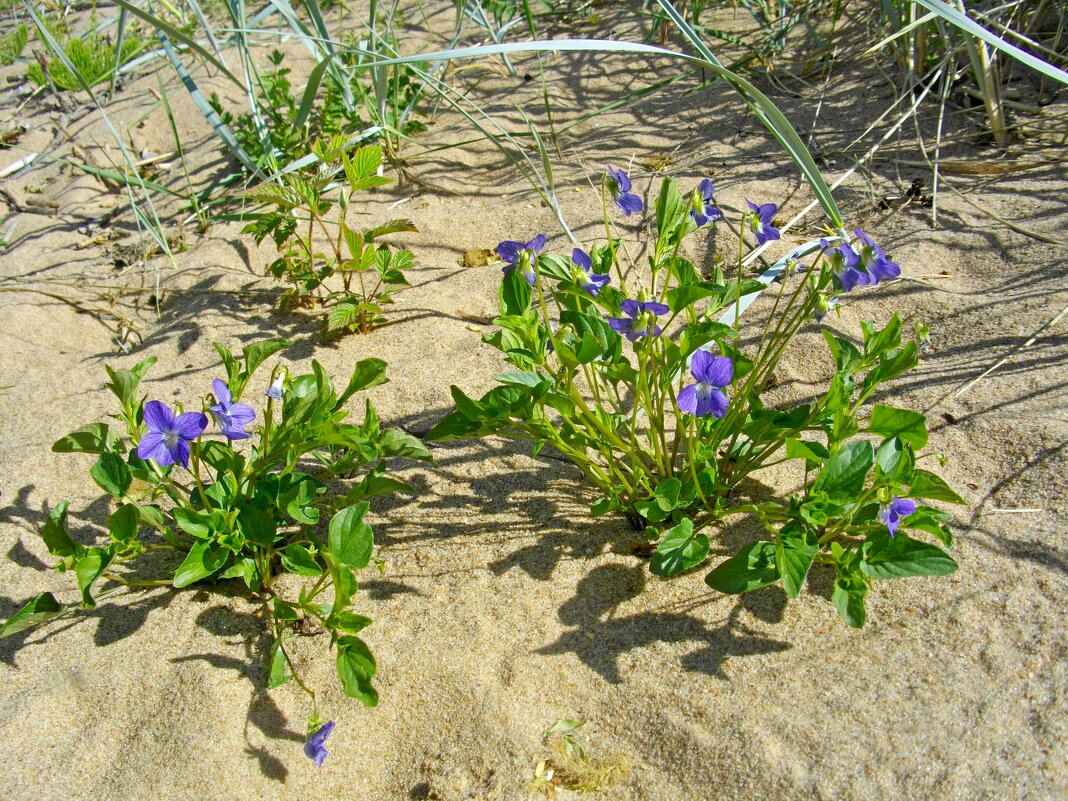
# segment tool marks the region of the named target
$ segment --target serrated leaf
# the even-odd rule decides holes
[[[706,576],[705,581],[710,587],[726,594],[739,594],[770,585],[779,579],[779,575],[775,559],[776,547],[773,542],[759,541],[745,546],[734,556],[722,563]]]
[[[365,706],[374,707],[378,702],[378,695],[371,683],[377,669],[374,657],[367,645],[360,638],[353,636],[343,636],[338,639],[337,671],[346,695],[360,700]]]
[[[0,627],[0,639],[17,633],[40,624],[64,612],[66,607],[58,603],[50,591],[35,597],[25,605]]]
[[[784,528],[776,542],[776,566],[782,580],[784,589],[789,596],[794,598],[798,597],[813,561],[820,548],[816,542],[805,536],[804,532],[790,531]]]
[[[328,542],[330,551],[341,564],[360,569],[369,562],[374,546],[372,529],[363,519],[370,505],[366,502],[360,502],[337,512],[330,521]]]
[[[70,453],[77,452],[98,454],[113,450],[119,438],[117,433],[104,423],[95,423],[80,428],[56,441],[52,446],[51,451],[58,453]]]
[[[100,454],[97,461],[90,469],[90,475],[98,485],[116,499],[120,499],[124,496],[132,481],[132,476],[124,457],[109,451]]]
[[[928,438],[925,416],[918,412],[876,404],[873,408],[870,422],[866,430],[887,438],[898,437],[918,450],[926,445]]]
[[[203,579],[211,576],[223,568],[228,558],[228,552],[226,548],[213,546],[203,541],[198,541],[193,545],[184,561],[176,570],[173,581],[173,586],[177,588],[183,588]]]
[[[678,524],[667,532],[652,556],[650,563],[650,569],[655,575],[666,576],[674,575],[696,567],[707,558],[710,542],[705,534],[694,534],[692,521],[688,518],[683,518]]]
[[[866,441],[852,441],[834,449],[830,457],[812,486],[812,492],[824,492],[833,502],[844,503],[857,499],[863,489],[866,477],[874,462],[874,450],[872,444]]]
[[[932,576],[948,575],[957,570],[958,565],[951,557],[935,545],[915,540],[900,532],[892,538],[887,532],[878,532],[861,545],[860,570],[869,578],[884,579],[923,575]]]
[[[914,477],[907,497],[935,500],[956,504],[964,504],[965,502],[956,492],[952,490],[942,478],[935,474],[922,469],[916,469]]]
[[[67,521],[68,502],[64,501],[56,505],[51,511],[40,529],[39,534],[47,547],[50,554],[62,557],[77,556],[84,552],[84,547],[71,538]]]

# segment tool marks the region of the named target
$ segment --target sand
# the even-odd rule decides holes
[[[297,656],[336,728],[321,770],[301,754],[308,704],[295,686],[266,691],[266,629],[238,584],[138,592],[78,616],[0,641],[0,797],[7,799],[486,799],[538,799],[528,784],[539,761],[553,754],[541,735],[561,718],[586,722],[578,737],[593,758],[627,760],[627,777],[597,797],[617,799],[1057,799],[1068,795],[1065,515],[1065,320],[1066,292],[1064,246],[1009,230],[966,201],[1062,244],[1068,237],[1063,149],[1035,134],[1004,157],[975,139],[975,118],[953,113],[944,156],[974,163],[1029,162],[1030,171],[951,179],[966,198],[943,190],[935,226],[928,208],[879,209],[878,198],[900,195],[925,172],[911,122],[835,193],[849,220],[875,236],[904,268],[901,280],[850,297],[830,328],[855,338],[861,319],[925,321],[933,333],[921,365],[880,393],[877,401],[927,411],[938,470],[968,501],[954,510],[956,575],[881,583],[870,597],[867,628],[847,628],[828,601],[828,577],[814,574],[796,602],[774,587],[736,599],[707,591],[702,570],[664,582],[631,552],[636,537],[623,520],[589,516],[594,493],[572,466],[500,439],[437,445],[434,465],[397,464],[418,493],[374,503],[373,522],[386,574],[367,570],[354,609],[376,621],[365,634],[378,659],[379,708],[367,709],[342,694],[322,637],[301,638]],[[200,233],[186,224],[184,252],[116,267],[112,244],[77,248],[91,236],[78,230],[118,208],[112,227],[139,241],[132,215],[100,181],[43,158],[1,184],[18,206],[3,223],[7,246],[0,261],[0,544],[0,616],[6,617],[39,591],[74,600],[74,581],[58,573],[35,531],[54,504],[69,499],[78,537],[91,538],[109,511],[86,473],[92,457],[50,453],[55,439],[112,411],[102,365],[129,366],[150,355],[160,358],[144,388],[164,402],[198,397],[221,372],[212,341],[234,347],[267,337],[290,337],[289,364],[306,369],[313,357],[340,379],[358,358],[386,359],[392,381],[368,392],[385,424],[422,432],[449,410],[451,383],[474,395],[490,387],[502,359],[479,340],[495,310],[498,268],[460,266],[464,251],[547,232],[557,253],[571,249],[549,212],[499,152],[483,141],[410,161],[410,172],[450,193],[407,182],[377,191],[360,209],[368,221],[410,216],[420,232],[394,237],[415,252],[419,265],[381,330],[323,345],[313,314],[277,315],[278,286],[262,277],[272,247],[257,248],[235,223]],[[712,172],[721,206],[736,217],[746,198],[783,203],[783,220],[811,201],[790,163],[726,87],[715,85],[690,94],[669,90],[572,128],[560,137],[555,175],[565,217],[584,244],[599,237],[596,179],[604,164],[629,165],[638,192],[651,201],[665,165],[686,187]],[[849,145],[895,97],[879,63],[858,57],[866,28],[844,45],[827,81],[808,89],[783,74],[755,79],[827,156],[826,175],[836,179],[886,128]],[[558,123],[647,84],[673,67],[666,60],[646,70],[632,58],[547,57],[547,83]],[[21,146],[67,157],[114,148],[97,111],[62,114],[45,95],[19,109],[18,88],[0,96],[4,125],[16,115],[28,128]],[[105,108],[138,150],[173,150],[151,69],[135,73]],[[511,130],[522,129],[516,103],[543,124],[539,88],[486,59],[454,79]],[[793,404],[818,392],[831,362],[813,326],[780,368],[775,402]],[[224,171],[214,139],[174,79],[163,71],[197,182]],[[408,152],[473,136],[459,115],[442,112]],[[633,19],[613,6],[600,25],[553,30],[556,35],[642,36]],[[429,4],[428,46],[440,46],[451,25],[451,4]],[[690,256],[705,265],[730,242],[722,229],[716,238],[694,238]],[[820,217],[812,212],[768,257],[819,234]],[[160,200],[159,214],[176,233],[185,213]],[[621,223],[637,258],[644,223]],[[783,492],[791,478],[771,472],[760,480]],[[1034,126],[1065,114],[1062,98]],[[180,185],[180,165],[156,179]],[[1,168],[25,153],[0,151]],[[714,542],[712,564],[731,551]],[[519,76],[538,65],[518,57]]]

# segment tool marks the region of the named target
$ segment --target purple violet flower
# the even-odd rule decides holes
[[[678,406],[681,411],[700,417],[710,414],[717,419],[725,416],[729,401],[722,389],[730,383],[733,377],[733,361],[727,356],[714,357],[706,350],[698,350],[693,353],[690,366],[691,372],[697,383],[684,387],[678,396]]]
[[[691,209],[690,215],[698,227],[703,227],[706,223],[717,221],[722,215],[721,211],[712,203],[714,189],[713,182],[707,178],[702,180],[698,188],[693,191],[690,200]]]
[[[902,519],[914,513],[916,509],[916,505],[913,501],[894,495],[889,505],[880,507],[879,516],[885,525],[891,537],[894,537]]]
[[[858,228],[854,232],[862,243],[859,248],[859,262],[858,269],[865,271],[871,279],[870,284],[875,285],[881,280],[886,280],[898,277],[901,271],[899,265],[889,259],[882,248],[871,239],[865,232]]]
[[[597,274],[592,272],[592,258],[580,248],[573,248],[572,261],[576,268],[573,272],[573,278],[576,283],[593,297],[597,296],[601,289],[611,281],[609,274]]]
[[[628,175],[622,170],[614,170],[611,166],[607,166],[607,179],[616,204],[628,217],[633,213],[642,211],[644,207],[643,201],[635,194],[631,193],[632,183]]]
[[[144,420],[149,432],[142,436],[138,444],[137,454],[142,460],[154,459],[162,468],[177,463],[187,468],[190,455],[190,447],[189,442],[199,437],[207,427],[208,421],[206,414],[195,412],[186,412],[176,417],[169,407],[158,401],[149,401],[144,407]]]
[[[628,316],[621,318],[608,318],[608,322],[611,328],[633,342],[642,337],[657,336],[661,333],[662,329],[656,322],[656,316],[669,313],[670,309],[667,305],[652,301],[638,301],[626,298],[621,304],[621,311]]]
[[[873,283],[869,274],[857,268],[860,258],[848,243],[842,243],[835,249],[827,239],[821,239],[821,244],[825,249],[824,256],[829,262],[835,277],[844,292],[849,292],[857,285],[867,285]]]
[[[213,391],[218,404],[209,408],[222,432],[229,440],[238,440],[248,438],[252,435],[244,430],[244,426],[250,424],[255,418],[255,412],[252,407],[246,404],[232,402],[232,395],[227,385],[219,379],[214,379],[212,383]]]
[[[780,239],[780,231],[771,225],[778,208],[777,204],[770,203],[757,205],[746,199],[749,209],[748,220],[751,229],[755,235],[759,245],[763,245],[768,241]]]
[[[328,721],[313,733],[309,735],[303,749],[306,756],[314,761],[316,767],[321,767],[324,761],[328,755],[328,751],[325,747],[325,742],[335,727],[335,721]]]
[[[544,234],[539,234],[527,243],[508,240],[498,244],[496,251],[500,258],[508,263],[501,271],[506,274],[517,269],[531,287],[536,284],[536,271],[537,255],[546,243],[548,237]]]

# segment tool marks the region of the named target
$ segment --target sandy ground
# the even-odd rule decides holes
[[[372,711],[343,696],[321,638],[302,639],[298,656],[336,727],[322,770],[301,756],[306,704],[295,686],[265,691],[264,626],[237,586],[139,592],[100,609],[0,641],[0,797],[7,799],[528,799],[535,764],[551,754],[541,734],[562,717],[586,721],[580,739],[595,758],[626,758],[631,771],[601,797],[617,799],[1057,799],[1068,795],[1065,515],[1065,320],[1043,328],[1066,307],[1065,247],[1014,232],[981,212],[983,208],[1052,240],[1068,240],[1063,151],[1035,135],[1007,159],[1037,165],[1025,172],[951,179],[966,199],[944,190],[935,227],[926,208],[879,209],[878,198],[900,195],[925,172],[911,122],[835,193],[849,219],[874,235],[903,267],[902,280],[850,297],[832,328],[857,337],[861,318],[925,320],[933,333],[922,364],[877,399],[929,413],[932,449],[948,459],[938,470],[968,501],[956,512],[956,575],[881,584],[870,598],[867,629],[848,629],[828,601],[829,580],[816,574],[798,602],[773,587],[738,599],[709,592],[698,574],[658,580],[630,550],[635,536],[621,520],[590,517],[593,494],[571,466],[496,439],[435,447],[435,466],[399,465],[418,494],[376,503],[374,524],[386,575],[366,574],[355,608],[376,620],[365,636],[378,656],[381,705]],[[76,596],[35,534],[49,508],[67,498],[86,538],[109,512],[87,474],[91,458],[50,453],[54,439],[111,411],[102,365],[129,366],[151,354],[161,359],[144,386],[155,399],[197,398],[221,371],[212,341],[233,346],[276,335],[296,340],[286,357],[305,369],[314,356],[338,377],[359,357],[386,358],[392,382],[369,392],[384,422],[423,431],[448,410],[450,383],[474,394],[489,388],[500,354],[479,340],[495,310],[496,267],[461,267],[463,252],[546,231],[558,253],[570,250],[551,214],[497,151],[483,141],[412,161],[411,172],[452,194],[407,183],[379,190],[363,208],[369,221],[408,215],[420,231],[395,238],[415,250],[419,264],[385,328],[324,347],[314,317],[274,313],[279,288],[261,277],[271,248],[258,248],[232,224],[184,232],[187,251],[123,267],[79,230],[125,202],[93,178],[44,160],[2,182],[10,205],[0,269],[0,543],[0,616],[6,617],[38,591]],[[686,93],[674,88],[575,127],[561,137],[555,177],[565,216],[583,243],[598,237],[598,201],[589,184],[606,164],[630,165],[638,192],[653,198],[663,164],[686,186],[713,172],[721,206],[736,215],[746,199],[783,202],[782,220],[811,201],[791,165],[724,86]],[[896,96],[875,62],[843,57],[817,88],[757,79],[826,156],[827,177],[836,178],[886,130],[851,143]],[[559,123],[663,77],[671,63],[570,56],[546,59],[548,88]],[[11,88],[0,104],[29,127],[21,146],[71,157],[113,146],[97,112],[63,116],[45,97],[24,106]],[[487,60],[455,80],[513,131],[521,128],[516,103],[541,121],[540,89]],[[148,73],[133,77],[107,106],[110,119],[139,149],[172,150]],[[782,365],[775,400],[788,405],[817,392],[831,362],[813,328]],[[168,84],[198,181],[225,170],[211,135],[174,80]],[[945,157],[976,163],[1007,161],[975,141],[972,118],[952,114]],[[472,138],[463,121],[443,113],[410,149]],[[707,265],[730,239],[724,231],[693,244],[690,257]],[[625,16],[607,17],[602,27],[569,34],[641,36]],[[770,255],[819,233],[815,212]],[[622,224],[637,256],[645,221]],[[713,561],[737,547],[741,533],[727,531]],[[183,214],[165,202],[159,211],[174,231]],[[430,24],[448,32],[452,13],[438,8]],[[788,478],[769,473],[761,481],[788,491]],[[962,393],[967,384],[1005,356],[1005,363]],[[153,313],[156,278],[162,283],[161,313]],[[112,228],[135,231],[127,210]],[[0,168],[25,153],[0,152]],[[180,184],[177,166],[158,180]],[[518,58],[520,76],[537,64]]]

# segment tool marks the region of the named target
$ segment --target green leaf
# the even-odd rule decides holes
[[[264,361],[272,355],[292,345],[292,341],[281,339],[276,339],[254,343],[243,348],[242,353],[245,363],[246,381]]]
[[[776,547],[774,543],[760,540],[744,547],[732,557],[718,566],[706,576],[705,581],[710,587],[726,594],[739,594],[770,585],[780,578],[776,564]]]
[[[786,438],[785,443],[786,459],[803,458],[808,469],[817,468],[825,462],[829,456],[827,448],[820,443],[791,438]]]
[[[48,592],[36,596],[11,617],[0,629],[0,639],[9,636],[40,624],[64,612],[67,608],[57,602],[52,593]]]
[[[413,494],[414,490],[410,485],[392,478],[383,475],[384,467],[380,465],[373,470],[358,484],[346,494],[345,499],[350,504],[368,498],[388,493],[402,493]]]
[[[349,398],[357,392],[386,383],[390,380],[385,375],[387,365],[385,361],[375,358],[367,358],[356,363],[349,381],[344,391],[339,397],[333,409],[339,410]]]
[[[106,423],[96,423],[81,427],[55,442],[50,450],[57,453],[68,453],[77,452],[98,454],[113,450],[119,439],[117,432],[113,431]]]
[[[292,676],[289,671],[288,663],[282,650],[280,639],[276,639],[271,650],[269,673],[267,683],[268,688],[272,689],[283,685],[290,680]]]
[[[347,611],[343,611],[330,617],[328,623],[332,627],[350,634],[356,634],[365,628],[371,625],[373,621],[368,617]]]
[[[378,442],[379,452],[381,458],[404,457],[426,461],[432,461],[433,457],[420,439],[406,432],[393,429],[383,432]]]
[[[122,505],[108,517],[108,528],[111,539],[122,546],[129,547],[137,537],[140,516],[136,507],[132,505]]]
[[[918,450],[926,445],[928,438],[925,416],[918,412],[876,404],[873,408],[871,419],[866,430],[884,437],[898,437]]]
[[[532,288],[516,267],[505,273],[500,290],[501,310],[503,315],[522,315],[529,307],[532,295]]]
[[[82,595],[83,603],[90,608],[95,607],[95,602],[91,594],[92,585],[99,577],[110,562],[113,556],[112,551],[97,547],[88,549],[78,560],[75,567],[77,582]]]
[[[70,535],[67,520],[68,502],[64,501],[56,505],[42,526],[39,533],[50,554],[61,557],[74,556],[80,556],[85,550],[83,546],[72,539]]]
[[[863,490],[865,479],[874,462],[874,450],[872,444],[866,441],[852,441],[834,449],[828,461],[812,486],[812,492],[824,492],[834,502],[845,503],[856,499]]]
[[[667,532],[651,558],[650,569],[655,575],[664,576],[674,575],[696,567],[707,558],[710,542],[705,534],[694,534],[692,521],[688,518],[683,518],[678,524]]]
[[[675,181],[670,178],[664,178],[657,198],[655,206],[658,235],[661,239],[669,235],[686,219],[687,205]]]
[[[869,320],[863,320],[861,324],[864,342],[864,352],[866,356],[878,356],[885,352],[899,347],[901,342],[901,324],[898,315],[894,314],[883,329],[876,329],[873,322]]]
[[[362,520],[370,505],[365,501],[348,507],[336,513],[329,523],[329,550],[341,563],[358,569],[364,567],[369,562],[374,545],[372,528]]]
[[[602,516],[614,510],[617,506],[618,502],[616,498],[605,497],[601,497],[591,505],[591,514],[595,516]]]
[[[222,361],[227,374],[226,384],[229,386],[237,386],[241,370],[238,362],[231,351],[223,345],[219,343],[213,343],[213,347],[219,355]]]
[[[228,558],[228,552],[226,548],[213,546],[203,541],[198,541],[193,545],[184,561],[176,570],[173,581],[173,586],[177,588],[183,588],[214,574],[223,568]]]
[[[682,486],[681,481],[673,476],[660,482],[656,487],[654,493],[658,506],[664,511],[671,511],[677,507]]]
[[[281,555],[281,562],[284,568],[290,572],[295,574],[309,576],[317,576],[322,574],[323,568],[319,565],[309,549],[297,543],[292,543],[285,548]]]
[[[913,514],[909,515],[901,521],[901,528],[921,530],[934,536],[946,547],[953,547],[953,533],[946,524],[954,519],[951,514],[928,506],[919,505]]]
[[[374,707],[378,702],[378,694],[370,683],[377,671],[375,660],[369,648],[360,638],[353,636],[343,636],[338,639],[337,671],[346,695],[360,700],[365,706]]]
[[[214,530],[210,514],[191,510],[182,507],[178,507],[173,510],[173,515],[176,525],[182,530],[194,537],[204,539],[210,537]]]
[[[810,568],[819,549],[818,544],[802,530],[790,530],[788,525],[781,532],[776,544],[776,567],[782,579],[783,586],[787,594],[794,599],[798,597]]]
[[[90,474],[99,486],[116,499],[122,499],[133,480],[128,466],[122,456],[112,452],[104,452],[99,455],[97,462],[90,469]]]
[[[843,619],[851,626],[855,628],[862,628],[866,621],[865,597],[868,591],[868,586],[862,579],[850,577],[839,577],[835,582],[831,600]]]
[[[957,493],[953,491],[943,479],[934,473],[921,469],[917,469],[907,497],[935,500],[956,504],[964,504],[965,502]]]
[[[664,298],[672,313],[677,314],[697,301],[711,297],[717,297],[721,299],[727,295],[727,289],[724,285],[707,282],[700,283],[677,287],[666,292]],[[726,329],[731,330],[729,326],[718,324]]]
[[[552,387],[553,381],[549,376],[532,371],[516,371],[498,374],[493,376],[494,380],[507,385],[524,386],[536,390],[547,390]]]
[[[860,569],[868,578],[883,579],[923,575],[936,576],[950,575],[958,568],[957,563],[947,554],[935,545],[912,539],[899,531],[893,538],[885,531],[871,536],[861,547],[861,558]]]
[[[876,452],[876,481],[887,481],[897,484],[910,483],[913,477],[915,464],[915,457],[911,447],[904,444],[900,438],[896,436],[885,440],[880,445]]]
[[[566,310],[561,313],[561,325],[571,325],[579,342],[575,348],[576,357],[579,363],[586,364],[602,358],[611,361],[621,349],[621,338],[604,319],[597,315],[583,313],[572,310]]]

